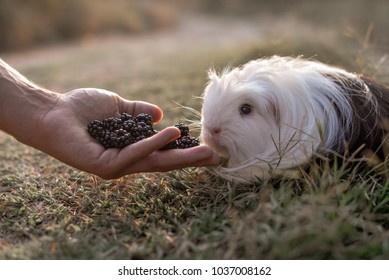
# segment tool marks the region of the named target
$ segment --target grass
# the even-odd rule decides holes
[[[105,180],[69,167],[46,155],[23,145],[7,135],[0,135],[0,259],[389,259],[389,182],[384,175],[379,175],[380,166],[357,169],[351,164],[325,161],[315,162],[292,178],[283,176],[247,186],[228,182],[214,176],[204,168],[191,168],[163,173],[129,175],[117,180]],[[60,56],[41,63],[26,63],[20,70],[31,79],[48,87],[64,92],[78,86],[99,86],[118,92],[128,98],[145,100],[161,105],[165,111],[165,117],[160,126],[170,125],[184,118],[194,119],[193,114],[178,107],[173,101],[200,110],[200,100],[190,97],[200,95],[206,82],[206,69],[211,66],[219,69],[231,61],[238,65],[256,57],[274,54],[316,56],[319,60],[343,65],[351,71],[364,70],[379,78],[387,73],[373,71],[376,55],[361,60],[360,48],[349,49],[337,48],[310,40],[289,41],[268,39],[259,43],[214,50],[210,48],[190,49],[185,52],[161,51],[138,63],[132,44],[113,42],[90,49],[78,48],[63,51],[67,57]],[[85,75],[74,75],[78,70]]]
[[[189,169],[161,174],[131,175],[119,180],[105,181],[63,165],[39,153],[19,146],[25,153],[18,152],[15,156],[29,157],[29,161],[20,163],[18,167],[2,166],[0,211],[1,219],[1,258],[24,259],[232,259],[379,259],[389,257],[389,243],[387,214],[389,209],[389,182],[371,174],[359,174],[342,167],[337,168],[325,163],[313,166],[304,176],[294,179],[280,178],[261,184],[246,186],[236,185],[214,178],[204,170]],[[39,159],[46,165],[34,168],[30,165]],[[28,168],[24,173],[7,172],[13,169],[22,170]],[[11,139],[6,144],[17,146]]]

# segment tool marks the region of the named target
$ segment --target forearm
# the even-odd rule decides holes
[[[23,143],[34,146],[39,128],[39,123],[47,111],[53,107],[58,98],[58,94],[47,90],[33,84],[18,72],[0,59],[0,129],[10,134]]]

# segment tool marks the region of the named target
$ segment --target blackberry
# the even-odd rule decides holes
[[[182,123],[178,123],[180,124],[176,124],[175,127],[179,129],[181,134],[181,137],[186,136],[190,135],[189,134],[189,127],[186,125]]]
[[[126,113],[122,113],[120,119],[121,117],[121,119],[124,123],[125,121],[132,120],[132,116],[130,114]]]
[[[180,149],[184,149],[194,147],[199,145],[199,141],[193,137],[189,136],[181,136],[177,141],[177,148]]]
[[[127,131],[128,132],[130,132],[132,128],[136,126],[136,123],[132,120],[127,120],[125,121],[124,121],[122,125],[123,129]]]
[[[148,125],[151,126],[153,124],[153,120],[152,116],[149,115],[144,113],[141,113],[135,117],[134,120],[134,121],[138,123],[143,122]]]

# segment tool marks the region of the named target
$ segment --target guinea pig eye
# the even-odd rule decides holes
[[[247,115],[251,113],[252,109],[251,105],[247,104],[243,104],[240,108],[240,111],[242,115]]]

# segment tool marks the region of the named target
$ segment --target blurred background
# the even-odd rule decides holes
[[[33,47],[111,33],[118,33],[128,35],[151,32],[173,28],[178,24],[181,17],[189,12],[218,16],[238,17],[243,20],[248,17],[254,17],[263,18],[267,23],[265,27],[281,36],[289,34],[301,37],[302,33],[311,30],[314,36],[318,37],[329,31],[335,32],[340,36],[359,36],[362,41],[368,31],[369,42],[386,49],[389,42],[389,1],[385,0],[298,0],[294,1],[282,0],[242,0],[238,1],[230,0],[189,0],[185,1],[173,0],[114,0],[110,1],[100,0],[41,0],[37,1],[25,0],[0,0],[0,52],[24,50]],[[279,22],[299,23],[306,28],[299,30],[291,30],[277,29]],[[229,30],[220,30],[221,33]],[[319,32],[315,33],[316,28]]]
[[[0,51],[20,50],[39,45],[83,38],[84,37],[112,33],[130,34],[148,32],[153,30],[164,29],[172,27],[179,12],[184,8],[179,1],[157,1],[115,0],[111,1],[99,0],[41,0],[37,1],[21,0],[0,0],[1,5],[0,14],[0,35],[2,39],[0,45]]]

